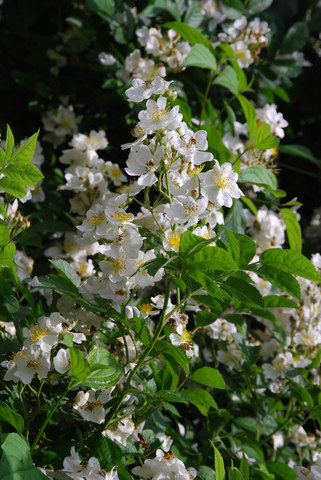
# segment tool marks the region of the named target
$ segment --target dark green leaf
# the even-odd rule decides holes
[[[10,267],[14,267],[15,266],[14,259],[16,248],[14,244],[10,243],[0,250],[0,266],[4,267],[5,266]]]
[[[194,28],[190,26],[180,22],[167,22],[161,26],[168,29],[172,29],[178,33],[183,39],[187,41],[192,45],[201,44],[208,48],[213,52],[215,52],[210,42],[204,35]]]
[[[72,266],[67,262],[63,260],[59,259],[60,260],[49,260],[55,267],[63,276],[71,281],[74,286],[78,288],[80,285],[80,280],[78,276]]]
[[[221,389],[225,389],[225,383],[223,378],[219,371],[213,368],[204,366],[200,368],[192,373],[192,374],[189,378],[194,381],[206,386],[213,388]]]
[[[279,153],[292,156],[306,159],[319,166],[321,165],[321,160],[317,159],[313,154],[310,149],[304,146],[294,144],[292,145],[280,145],[278,149]]]
[[[280,53],[285,54],[301,50],[305,45],[309,38],[309,31],[306,22],[300,21],[293,24],[290,28],[286,34],[281,47]]]
[[[295,302],[288,298],[276,295],[269,295],[263,297],[264,305],[267,308],[283,307],[286,308],[298,308],[298,306]]]
[[[205,390],[196,388],[190,388],[188,389],[183,389],[179,392],[187,397],[192,404],[199,410],[202,415],[207,416],[209,409],[212,407],[217,410],[217,405],[210,393]]]
[[[254,286],[247,282],[239,278],[230,276],[222,283],[222,287],[232,296],[243,303],[245,305],[257,307],[264,307],[263,299],[260,293]]]
[[[267,9],[273,2],[273,0],[250,0],[248,4],[247,5],[247,11],[249,15],[254,15]]]
[[[21,434],[24,428],[24,422],[23,417],[19,414],[15,412],[5,403],[1,401],[0,402],[0,421],[5,422],[10,424]]]
[[[10,235],[8,226],[4,221],[0,219],[0,247],[4,246],[8,243],[10,239]]]
[[[301,291],[300,286],[297,280],[290,274],[282,270],[276,266],[268,265],[264,265],[254,270],[265,279],[271,282],[272,284],[291,295],[300,300],[301,298]]]
[[[271,461],[267,462],[267,467],[269,471],[269,472],[273,473],[278,476],[276,478],[279,480],[283,479],[286,480],[296,480],[298,477],[294,470],[285,464],[277,461]]]

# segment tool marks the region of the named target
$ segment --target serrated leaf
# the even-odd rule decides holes
[[[101,437],[95,441],[95,447],[102,458],[103,462],[102,467],[105,468],[110,469],[119,463],[120,463],[123,455],[121,448],[111,439],[107,436]]]
[[[16,433],[10,433],[6,438],[1,447],[2,449],[2,455],[0,463],[0,480],[45,480],[49,478],[33,465],[33,463],[29,448],[25,440],[22,439],[21,436]]]
[[[315,267],[313,265],[308,259],[298,252],[291,250],[281,249],[277,248],[268,250],[264,252],[260,255],[260,261],[263,265],[272,266],[284,271],[313,281],[320,282],[321,278]]]
[[[6,163],[10,162],[12,154],[14,149],[15,141],[13,134],[9,125],[7,125],[6,141],[5,154],[4,160],[1,166],[6,164]]]
[[[184,23],[194,28],[197,28],[202,23],[203,19],[202,11],[200,3],[197,0],[193,0],[189,6],[185,16],[184,19]]]
[[[220,289],[214,281],[205,273],[199,270],[197,270],[193,268],[191,268],[191,269],[187,271],[187,274],[199,283],[200,283],[202,287],[206,290],[206,292],[214,297],[218,298],[222,297]]]
[[[265,123],[261,123],[257,128],[254,139],[252,143],[253,147],[258,149],[262,149],[262,150],[274,148],[279,144],[279,138],[278,138],[270,133],[271,129],[269,125]]]
[[[26,189],[23,186],[20,181],[10,177],[5,177],[0,179],[0,190],[2,190],[19,199],[25,197],[27,193]]]
[[[241,183],[247,183],[254,184],[260,186],[269,186],[272,190],[277,189],[278,185],[277,180],[274,174],[269,170],[261,166],[253,166],[247,168],[240,173],[238,180]]]
[[[0,247],[4,246],[5,245],[9,242],[10,238],[10,234],[8,226],[4,221],[0,219]]]
[[[14,267],[15,266],[14,259],[16,248],[14,244],[10,243],[0,250],[0,266],[4,267],[5,266],[10,267]]]
[[[224,462],[222,457],[220,453],[211,441],[214,451],[214,455],[215,473],[215,480],[224,480],[225,478],[225,471]]]
[[[212,396],[206,390],[195,388],[191,388],[187,389],[183,389],[179,392],[187,397],[192,404],[199,410],[202,415],[207,416],[208,412],[211,407],[217,410],[218,408],[216,403]]]
[[[300,253],[302,249],[302,243],[301,228],[296,215],[292,210],[288,209],[280,209],[280,213],[281,213],[285,223],[286,227],[287,236],[290,248]]]
[[[120,379],[123,375],[123,371],[119,368],[115,369],[112,367],[104,366],[106,367],[93,370],[88,373],[85,379],[81,380],[81,384],[88,387],[95,389],[106,389],[116,385]]]
[[[62,275],[66,278],[70,280],[75,287],[79,288],[81,282],[77,274],[71,265],[67,262],[63,260],[59,259],[60,260],[49,260]]]
[[[12,180],[19,181],[23,187],[30,187],[36,185],[43,177],[42,173],[39,170],[35,165],[29,163],[23,164],[20,163],[16,164],[11,164],[3,170],[3,174],[8,178]]]
[[[84,383],[83,382],[87,377],[89,373],[89,365],[87,361],[83,356],[80,351],[73,348],[69,348],[70,353],[71,367],[71,378],[76,381],[80,383]]]
[[[201,44],[208,48],[214,52],[214,50],[210,42],[204,35],[194,28],[181,22],[167,22],[161,26],[168,29],[172,29],[178,33],[183,39],[187,41],[192,45]]]
[[[254,271],[271,283],[285,292],[291,295],[300,300],[301,298],[301,290],[300,286],[298,282],[290,273],[283,271],[279,268],[277,266],[264,264]]]
[[[238,94],[236,96],[238,100],[241,105],[246,121],[248,125],[250,141],[254,137],[256,130],[256,121],[257,115],[256,111],[254,107],[247,99],[247,98],[242,95]]]
[[[249,465],[245,455],[243,452],[239,469],[243,478],[243,480],[250,480],[250,476]]]
[[[215,71],[217,66],[215,57],[208,48],[201,44],[195,44],[192,48],[186,57],[181,65],[183,67],[194,66],[209,69]]]
[[[10,161],[13,163],[14,162],[18,163],[20,165],[24,164],[28,164],[32,159],[33,158],[36,147],[39,131],[38,131],[22,143],[15,151],[12,156]],[[30,185],[33,185],[38,182],[35,182]],[[41,178],[44,178],[41,176],[37,181]]]
[[[231,91],[234,94],[238,94],[239,90],[239,83],[237,74],[232,66],[228,65],[227,65],[221,75],[216,78],[213,82],[213,84],[219,85],[224,87]]]
[[[115,356],[105,349],[100,347],[95,347],[87,354],[86,359],[88,362],[91,369],[93,369],[99,365],[110,366],[116,369],[121,367],[119,363],[116,359]]]
[[[274,308],[278,307],[291,308],[298,308],[298,306],[295,302],[288,298],[276,295],[268,295],[263,297],[264,304],[265,308]]]
[[[14,427],[21,434],[24,428],[24,421],[22,416],[14,411],[5,403],[1,401],[0,402],[0,421],[8,423]]]
[[[187,259],[189,268],[198,268],[202,271],[206,272],[206,271],[215,276],[218,271],[230,272],[238,269],[237,265],[230,254],[222,248],[216,247],[205,247],[201,250],[192,255]]]
[[[192,373],[192,374],[189,378],[194,381],[206,386],[213,388],[221,389],[225,389],[225,384],[224,380],[222,376],[217,369],[210,367],[204,367],[200,368]]]
[[[287,465],[281,462],[276,461],[272,462],[270,461],[268,462],[267,463],[267,467],[269,471],[270,472],[277,475],[277,478],[281,480],[281,479],[286,480],[296,480],[298,477],[295,471]]]
[[[286,377],[287,379],[290,383],[290,389],[294,397],[301,402],[301,404],[305,405],[305,404],[309,407],[313,407],[314,403],[312,397],[305,387],[302,386],[298,383],[294,381],[291,377],[287,375]]]
[[[263,298],[258,290],[254,286],[247,282],[239,278],[234,277],[230,276],[222,283],[222,287],[227,290],[229,294],[246,305],[256,307],[264,307]]]

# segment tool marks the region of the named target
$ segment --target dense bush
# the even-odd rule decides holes
[[[4,0],[0,5],[1,96],[0,201],[0,349],[2,372],[0,400],[1,442],[0,479],[113,479],[224,480],[321,478],[320,397],[321,326],[320,322],[321,222],[318,145],[321,4],[317,1],[263,0],[161,0],[141,2],[106,0],[71,2]]]

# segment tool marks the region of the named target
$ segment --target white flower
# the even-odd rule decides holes
[[[49,318],[43,316],[39,318],[38,322],[29,329],[24,332],[24,336],[29,340],[26,340],[25,345],[28,346],[32,344],[38,345],[43,352],[49,352],[54,345],[58,343],[58,337],[62,330],[62,323],[65,319],[57,312],[53,312]]]
[[[153,459],[146,459],[142,467],[135,467],[131,470],[134,474],[145,479],[162,480],[190,480],[190,472],[186,468],[183,462],[175,457],[171,454],[165,453],[159,448],[156,452],[156,457]]]
[[[199,216],[203,213],[207,206],[207,197],[202,197],[201,199],[197,200],[190,196],[182,196],[180,195],[175,198],[171,204],[166,204],[165,209],[166,215],[176,223],[182,224],[188,222],[186,226],[195,225],[198,221]]]
[[[119,421],[116,428],[111,430],[112,429],[108,429],[103,432],[103,436],[107,436],[113,440],[115,440],[125,446],[126,446],[127,441],[128,437],[134,433],[135,429],[135,425],[131,418],[131,416],[129,416]]]
[[[62,374],[66,373],[71,371],[70,352],[70,350],[61,348],[56,355],[53,360],[54,366],[57,371]]]
[[[101,130],[98,132],[92,130],[88,136],[80,133],[73,136],[72,140],[70,144],[73,147],[80,150],[93,150],[95,151],[101,149],[105,149],[108,144],[108,140],[106,139],[106,135],[105,131]]]
[[[208,325],[208,333],[209,337],[215,339],[232,341],[232,334],[237,332],[237,330],[236,326],[232,323],[227,321],[227,320],[219,318],[214,322],[212,324]]]
[[[2,366],[8,368],[3,380],[10,381],[12,380],[16,382],[20,381],[24,384],[30,384],[36,372],[40,380],[46,377],[50,368],[50,354],[41,350],[39,346],[40,345],[32,344],[28,347],[24,347],[21,351],[17,352],[9,362],[2,362]]]
[[[162,432],[160,432],[156,434],[156,438],[158,438],[162,444],[161,445],[162,449],[164,452],[168,452],[170,449],[173,442],[172,438],[164,433]]]
[[[145,82],[139,78],[133,79],[132,84],[133,86],[126,90],[125,92],[127,96],[129,101],[136,102],[140,102],[149,98],[154,94],[161,95],[167,91],[172,81],[168,82],[161,78],[162,77],[157,76],[150,82]]]
[[[100,424],[104,421],[106,412],[100,400],[96,399],[95,390],[91,390],[87,392],[80,391],[77,393],[73,407],[82,417],[85,420]]]
[[[184,328],[181,334],[175,334],[173,333],[169,335],[172,344],[175,346],[182,346],[188,358],[192,357],[194,353],[193,348],[191,334]]]
[[[104,53],[106,52],[101,52],[100,54],[99,52],[98,58],[100,63],[105,66],[110,66],[116,63],[116,60],[114,56],[110,54]]]
[[[285,134],[283,128],[287,127],[288,123],[280,112],[277,112],[277,106],[274,104],[267,104],[261,109],[257,109],[257,117],[260,121],[268,124],[271,128],[271,133],[279,138],[283,138]]]
[[[223,163],[221,167],[217,162],[212,169],[205,173],[200,174],[202,181],[202,187],[209,201],[221,206],[232,207],[232,198],[240,198],[243,194],[237,184],[238,175],[233,169],[232,163]]]
[[[128,175],[135,176],[139,175],[138,184],[144,186],[150,186],[157,182],[158,179],[154,172],[157,170],[164,155],[164,147],[160,145],[157,146],[156,150],[153,154],[147,145],[140,145],[137,150],[132,150],[127,161],[127,168],[124,169]]]
[[[175,129],[179,126],[182,116],[179,112],[179,105],[176,106],[171,109],[166,107],[166,97],[159,97],[156,103],[152,98],[148,100],[146,104],[147,110],[139,112],[138,117],[140,121],[138,124],[141,128],[154,130],[153,131],[166,128]]]

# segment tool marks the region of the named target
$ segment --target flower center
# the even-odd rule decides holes
[[[99,213],[101,214],[95,214],[90,217],[87,219],[86,220],[89,224],[93,225],[97,225],[101,223],[106,220],[106,217],[104,213]]]
[[[168,241],[173,248],[178,249],[180,245],[181,235],[175,231],[170,235],[168,237]]]
[[[215,181],[216,185],[220,188],[227,188],[231,187],[232,183],[230,178],[225,176],[224,174],[215,174]]]
[[[47,328],[42,328],[39,324],[35,324],[30,330],[27,335],[32,341],[36,342],[40,340],[42,338],[49,333],[49,329]]]

